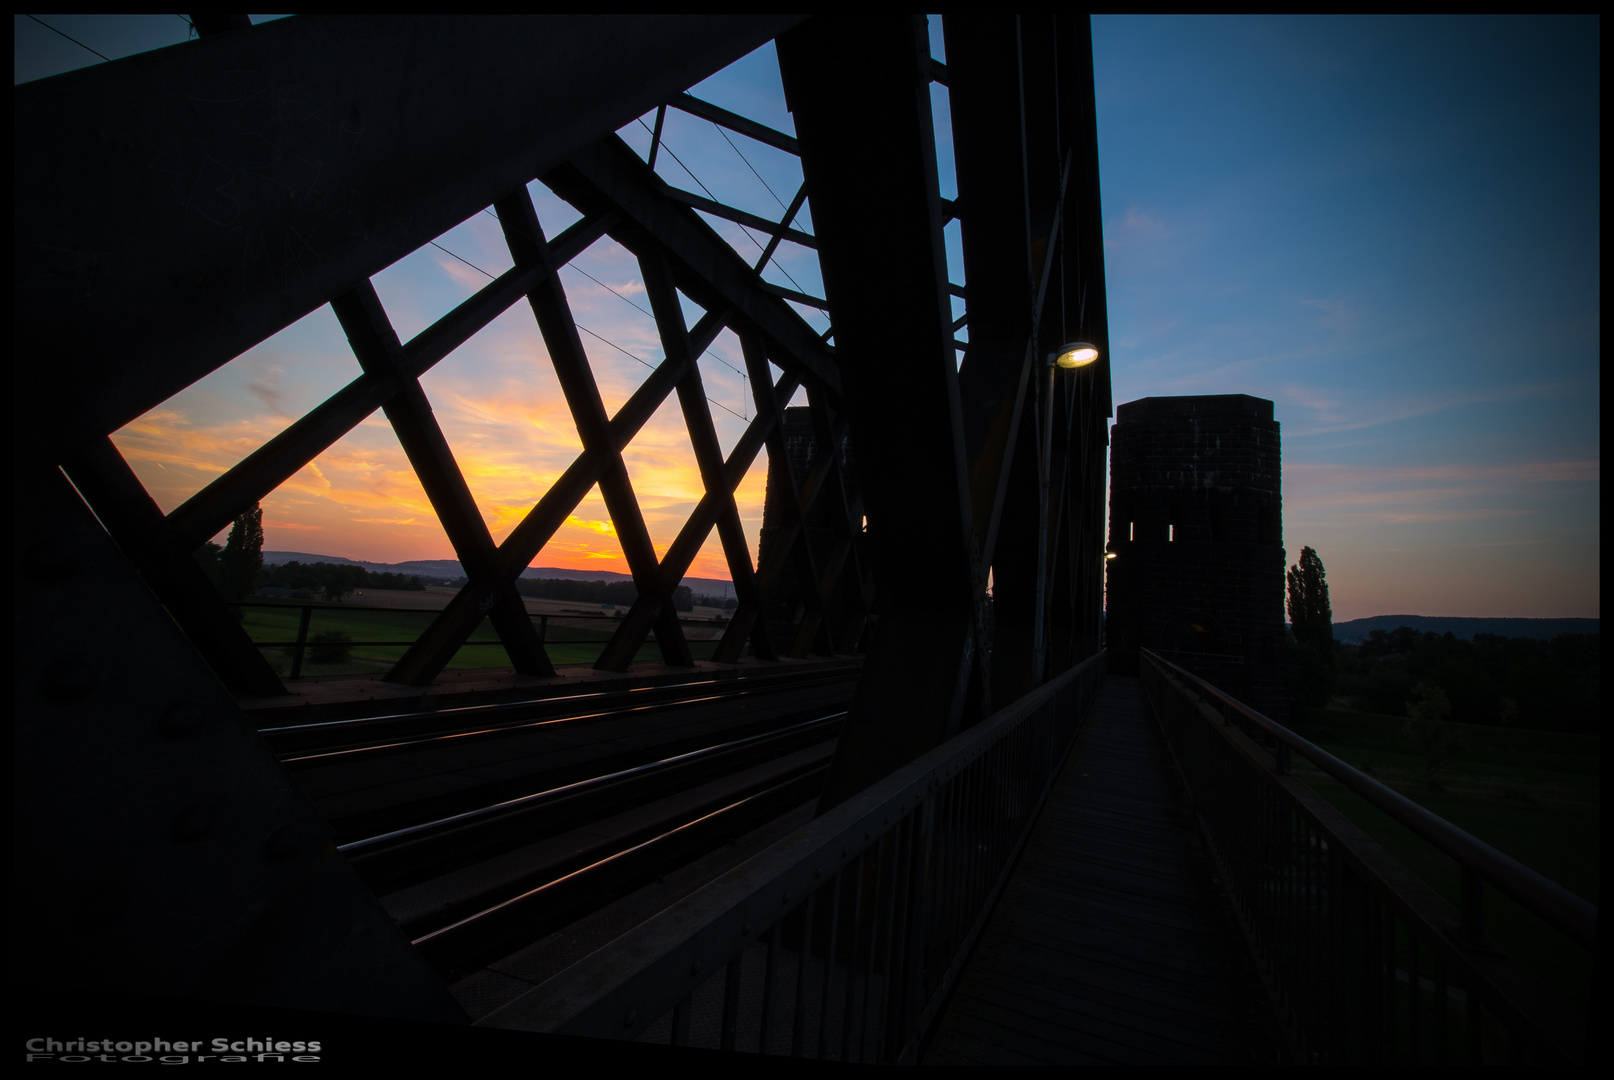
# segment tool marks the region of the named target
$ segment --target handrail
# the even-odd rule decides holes
[[[1598,907],[1482,841],[1233,698],[1200,677],[1146,649],[1139,650],[1272,737],[1277,742],[1317,765],[1321,770],[1459,863],[1465,871],[1476,872],[1487,882],[1589,950],[1596,947]],[[1469,899],[1465,896],[1465,922],[1472,916]]]
[[[817,1012],[819,1056],[825,1057],[832,980],[846,979],[841,1006],[841,1060],[848,1060],[855,997],[864,1018],[855,1053],[861,1058],[872,1030],[874,1061],[912,1061],[919,1034],[934,1017],[997,895],[1108,663],[1103,651],[807,824],[804,828],[483,1019],[479,1025],[631,1040],[671,1012],[673,1042],[688,1041],[692,998],[713,980],[724,980],[723,1049],[732,1049],[743,952],[764,943],[769,957],[758,1047],[769,1047],[770,1000],[794,1013],[794,1053],[803,1053],[804,988],[819,993],[808,972],[821,954],[825,1011]],[[1036,776],[1006,771],[1005,747],[1034,765]],[[774,958],[795,948],[795,975],[778,976]],[[1013,821],[1013,835],[976,833],[992,820]],[[849,915],[837,948],[837,917]],[[781,936],[781,927],[791,919],[796,929]]]
[[[1583,1014],[1537,974],[1484,938],[1481,922],[1486,877],[1501,867],[1499,891],[1517,897],[1539,874],[1507,874],[1517,864],[1447,823],[1184,669],[1144,649],[1139,667],[1143,688],[1194,806],[1195,818],[1297,1062],[1445,1064],[1454,1055],[1473,1063],[1579,1063],[1597,1033],[1590,1012]],[[1307,757],[1354,793],[1456,862],[1463,878],[1460,913],[1319,793],[1289,772],[1291,752]],[[1525,909],[1540,914],[1555,898],[1536,890]],[[1577,926],[1542,916],[1544,922],[1578,942]]]

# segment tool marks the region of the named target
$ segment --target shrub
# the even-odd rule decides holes
[[[350,660],[352,638],[344,632],[339,630],[321,631],[313,636],[309,654],[309,662],[317,664],[340,664]]]

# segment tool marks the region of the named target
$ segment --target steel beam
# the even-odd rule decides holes
[[[682,204],[732,222],[758,230],[778,239],[785,239],[809,249],[816,249],[817,244],[814,237],[769,219],[687,191],[669,186],[665,192],[668,197]]]
[[[584,450],[499,546],[500,575],[513,581],[524,570],[603,475],[608,467],[672,392],[682,373],[682,365],[666,360],[654,370],[610,421],[607,444]],[[434,679],[478,625],[486,610],[489,594],[466,583],[394,668],[403,681],[420,686]]]
[[[382,407],[401,445],[469,579],[492,595],[486,610],[518,674],[550,676],[555,674],[513,582],[499,576],[494,542],[421,387],[412,374],[408,360],[372,285],[367,281],[332,301],[332,306],[365,373],[375,377],[391,377],[400,390]]]
[[[666,355],[680,365],[684,373],[677,386],[679,402],[706,494],[659,564],[659,588],[652,593],[641,592],[603,652],[596,666],[615,671],[626,667],[661,610],[671,608],[671,596],[715,523],[719,531],[731,576],[742,603],[754,609],[756,596],[753,567],[732,494],[766,435],[766,423],[760,415],[742,441],[750,452],[743,457],[739,446],[729,468],[725,466],[700,377],[698,359],[665,258],[658,253],[640,257],[643,277]]]
[[[464,1016],[435,975],[332,846],[329,828],[60,472],[51,466],[14,460],[14,498],[30,512],[14,515],[14,605],[30,619],[14,644],[15,890],[15,978],[34,995],[82,990],[374,1015],[438,1022],[464,1022]]]
[[[396,394],[401,385],[389,372],[375,376],[364,374],[302,417],[168,515],[169,526],[181,547],[194,548],[217,534],[236,516],[260,501]],[[541,266],[513,267],[431,325],[403,347],[409,373],[416,380],[522,298],[548,272]],[[599,239],[613,222],[612,218],[586,218],[567,229],[553,244],[558,262],[566,262]]]
[[[14,296],[16,304],[14,399],[19,441],[56,463],[129,422],[216,368],[611,132],[800,21],[800,16],[538,15],[469,20],[460,16],[304,15],[125,58],[14,88]],[[36,408],[41,401],[73,401],[73,410],[56,416]]]
[[[777,297],[769,296],[756,272],[694,211],[666,193],[665,186],[622,140],[612,135],[577,152],[564,166],[542,176],[543,183],[585,214],[615,212],[637,228],[612,235],[637,256],[654,246],[662,247],[674,263],[678,287],[705,310],[734,310],[738,319],[757,327],[775,347],[770,352],[775,363],[822,382],[832,393],[841,394],[841,377],[831,351],[820,341],[817,332]]]
[[[795,138],[686,93],[675,96],[669,103],[680,110],[794,155],[799,155],[799,147]]]
[[[959,722],[973,657],[974,570],[969,551],[971,508],[955,361],[930,102],[928,41],[923,18],[862,14],[818,17],[776,40],[786,97],[795,118],[826,292],[834,313],[836,353],[869,524],[869,548],[878,585],[877,625],[819,809],[828,809],[944,740]],[[899,258],[871,257],[871,246],[880,253],[901,253]]]
[[[159,598],[219,678],[236,693],[274,697],[287,693],[284,686],[190,553],[196,545],[186,547],[175,542],[160,511],[110,439],[101,439],[67,464],[68,475],[150,589]]]
[[[538,262],[552,269],[542,285],[527,295],[584,449],[603,449],[610,446],[608,418],[553,260],[528,193],[524,188],[502,199],[497,205],[500,222],[516,263]],[[689,651],[668,596],[663,594],[655,553],[620,452],[608,451],[607,462],[598,484],[639,596],[656,596],[665,602],[655,618],[656,638],[667,664],[693,666]]]

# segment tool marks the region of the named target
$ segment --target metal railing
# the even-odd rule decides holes
[[[1586,1038],[1586,1017],[1485,939],[1481,918],[1484,887],[1495,887],[1589,952],[1595,945],[1597,908],[1182,669],[1143,649],[1140,680],[1192,799],[1196,816],[1298,1061],[1314,1063],[1581,1062]],[[1463,876],[1460,913],[1309,787],[1290,775],[1290,754],[1299,755],[1457,862]]]
[[[964,963],[1104,676],[1106,660],[1101,652],[894,774],[483,1020],[482,1025],[844,1061],[911,1063]]]

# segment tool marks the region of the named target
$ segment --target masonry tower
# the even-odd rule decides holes
[[[1288,699],[1283,647],[1285,636],[1280,437],[1272,402],[1245,395],[1146,398],[1119,406],[1112,433],[1110,531],[1106,608],[1108,644],[1121,671],[1134,667],[1139,646],[1149,648],[1194,671],[1274,720],[1287,721]]]

